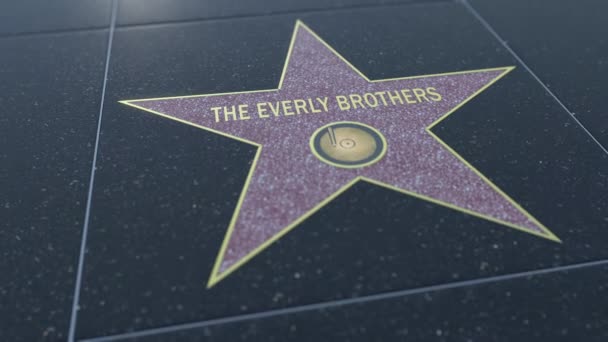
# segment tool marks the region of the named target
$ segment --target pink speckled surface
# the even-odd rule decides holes
[[[303,27],[299,26],[281,90],[253,93],[137,101],[135,105],[258,143],[263,146],[221,263],[219,274],[244,258],[252,251],[274,236],[357,176],[364,176],[462,208],[544,234],[542,229],[426,132],[425,128],[503,73],[505,69],[371,83],[365,80]],[[309,143],[310,136],[321,126],[336,121],[357,121],[374,127],[384,135],[388,144],[387,155],[376,164],[358,169],[340,169],[321,162],[310,152]],[[335,95],[433,87],[443,96],[443,101],[340,111],[335,100]],[[256,116],[256,102],[315,98],[328,96],[329,112],[262,118]],[[210,107],[229,106],[248,103],[251,120],[217,122]]]

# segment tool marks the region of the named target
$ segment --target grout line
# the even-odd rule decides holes
[[[15,33],[0,33],[0,39],[5,39],[16,38],[37,36],[52,35],[57,35],[69,33],[80,33],[97,32],[106,30],[109,28],[106,26],[101,27],[99,26],[92,26],[88,27],[72,28],[59,29],[55,29],[39,31],[13,32]]]
[[[30,31],[10,33],[0,33],[0,39],[5,39],[26,37],[48,35],[59,35],[69,33],[82,33],[97,32],[106,30],[109,28],[106,26],[102,27],[94,26],[89,27],[73,28],[55,29],[51,29],[39,31]]]
[[[83,227],[75,286],[68,337],[68,342],[73,342],[75,339],[75,333],[78,313],[84,262],[90,217],[93,190],[100,136],[105,96],[113,38],[114,30],[116,21],[117,7],[117,0],[112,0],[112,10],[107,49],[103,82],[102,86],[101,101],[97,125],[96,138],[94,148],[90,179]]]
[[[544,89],[571,117],[596,144],[602,149],[604,153],[608,154],[608,149],[599,142],[595,137],[578,119],[573,112],[570,111],[565,105],[545,84],[515,52],[508,44],[493,28],[468,2],[468,0],[456,0],[459,2],[493,35],[503,46],[533,77]]]
[[[166,26],[206,22],[210,21],[212,22],[255,18],[275,16],[280,16],[300,14],[305,15],[317,13],[338,12],[343,11],[373,9],[389,7],[401,7],[421,5],[426,5],[432,3],[449,3],[455,0],[411,0],[409,1],[393,1],[384,3],[372,4],[364,4],[336,7],[329,7],[325,8],[321,7],[290,10],[281,10],[265,13],[249,13],[220,16],[222,15],[208,17],[194,18],[179,20],[160,20],[155,22],[141,23],[134,23],[118,24],[117,29],[126,29],[130,28]]]
[[[153,22],[146,22],[116,25],[116,28],[127,28],[148,27],[174,25],[211,21],[217,21],[239,19],[296,14],[300,13],[305,14],[309,14],[321,12],[378,8],[387,7],[395,7],[433,3],[448,3],[455,0],[420,0],[400,1],[396,0],[390,2],[374,4],[365,4],[336,7],[330,7],[324,8],[322,7],[291,10],[278,10],[273,12],[263,13],[255,13],[220,16],[205,17],[177,20],[161,20]],[[31,31],[8,33],[0,33],[0,39],[41,35],[49,35],[70,33],[83,32],[92,32],[105,30],[105,27],[100,27],[93,26],[89,27],[77,28],[53,29],[38,31]]]
[[[608,259],[601,260],[534,270],[476,279],[461,281],[438,285],[434,285],[417,288],[370,295],[361,297],[336,300],[286,308],[253,313],[220,318],[196,322],[143,330],[139,331],[93,338],[81,340],[81,342],[105,342],[136,338],[175,332],[223,324],[233,323],[250,320],[267,318],[282,315],[299,313],[309,311],[370,302],[408,296],[428,292],[440,291],[485,284],[553,273],[580,269],[604,265],[608,265]]]

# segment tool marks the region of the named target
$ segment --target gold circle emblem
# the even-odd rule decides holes
[[[335,122],[318,129],[312,136],[310,142],[311,148],[313,152],[321,161],[334,166],[346,168],[357,168],[370,165],[376,162],[382,158],[386,151],[386,142],[382,134],[372,127],[356,122]]]

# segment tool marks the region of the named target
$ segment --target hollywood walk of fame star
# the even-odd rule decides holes
[[[257,146],[257,152],[208,283],[210,288],[359,180],[363,180],[513,228],[558,242],[558,238],[510,198],[431,131],[432,127],[513,69],[508,67],[370,81],[299,20],[295,27],[278,89],[121,101],[122,103]],[[340,153],[355,148],[359,148],[363,162]]]

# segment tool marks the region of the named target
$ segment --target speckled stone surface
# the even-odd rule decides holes
[[[110,23],[111,1],[101,0],[76,1],[74,0],[59,0],[51,2],[42,2],[34,0],[15,1],[4,1],[0,3],[0,37],[7,35],[38,34],[42,32],[93,29],[103,29],[108,27]]]
[[[514,1],[504,0],[470,0],[471,5],[488,21],[496,31],[526,63],[534,72],[578,118],[607,149],[608,147],[608,100],[605,81],[608,77],[608,39],[606,35],[605,14],[608,10],[608,3],[603,1],[586,0],[578,1],[560,1],[559,5],[553,6],[551,1],[543,0],[518,0]]]
[[[484,26],[459,2],[427,1],[399,4],[324,2],[314,9],[288,1],[262,9],[249,1],[240,13],[227,2],[207,2],[191,7],[183,0],[155,13],[162,1],[152,3],[129,19],[121,1],[117,15],[121,24],[114,32],[104,104],[79,302],[73,300],[101,90],[108,30],[92,29],[96,21],[85,14],[76,19],[50,17],[62,12],[59,2],[52,10],[25,6],[32,16],[48,16],[40,27],[15,11],[13,37],[0,36],[0,249],[4,262],[0,264],[0,341],[66,341],[72,306],[77,306],[76,340],[121,341],[140,333],[142,341],[308,340],[537,341],[601,341],[606,339],[605,266],[559,272],[570,265],[608,259],[608,156]],[[299,18],[371,80],[511,66],[517,67],[431,130],[562,240],[560,244],[382,187],[369,181],[359,181],[239,269],[207,290],[207,282],[257,151],[255,146],[123,105],[120,100],[204,94],[275,88],[279,83],[293,28]],[[603,86],[577,62],[574,68],[566,57],[580,49],[582,56],[591,56],[602,47],[577,34],[558,35],[578,48],[553,49],[546,63],[534,65],[535,53],[524,58],[537,74],[555,63],[569,66],[558,81],[546,84],[559,95],[557,84],[568,84],[568,92],[561,92],[564,104],[590,89],[590,97],[577,97],[583,105],[601,109]],[[497,18],[488,17],[514,46],[543,30],[506,35]],[[472,286],[469,282],[530,271],[534,276]],[[185,329],[184,324],[208,327],[161,335],[159,331]],[[382,300],[363,301],[391,292],[402,294]],[[550,2],[568,13],[571,2]],[[590,132],[602,126],[601,115],[591,122]],[[594,18],[567,27],[586,27],[596,22]],[[314,310],[283,316],[310,304]],[[340,300],[353,301],[353,306],[334,306]],[[543,52],[548,45],[539,43],[531,51]],[[60,34],[27,30],[65,30]],[[538,275],[539,270],[553,269],[555,273]],[[573,11],[572,22],[585,19]],[[193,20],[208,14],[214,19]],[[452,290],[434,291],[438,285]],[[182,19],[186,22],[154,23]]]
[[[506,342],[515,341],[530,342],[550,340],[555,341],[576,341],[581,340],[599,342],[608,340],[607,299],[608,267],[602,266],[547,274],[473,286],[408,295],[350,305],[343,305],[265,318],[245,320],[235,323],[210,326],[137,338],[129,338],[121,341],[154,342],[166,341],[183,342],[206,341],[312,341],[409,341],[476,342],[487,341]]]
[[[346,8],[371,7],[383,5],[387,6],[420,2],[437,2],[450,0],[316,0],[301,1],[297,0],[265,0],[263,4],[255,1],[244,2],[231,0],[225,1],[203,0],[181,0],[178,6],[171,0],[120,0],[117,22],[118,25],[127,25],[185,21],[190,20],[197,20],[254,16],[260,16],[274,14],[304,12],[316,12]]]
[[[0,39],[0,147],[0,279],[0,341],[54,341],[65,340],[69,323],[86,201],[100,100],[108,31],[76,33]]]

